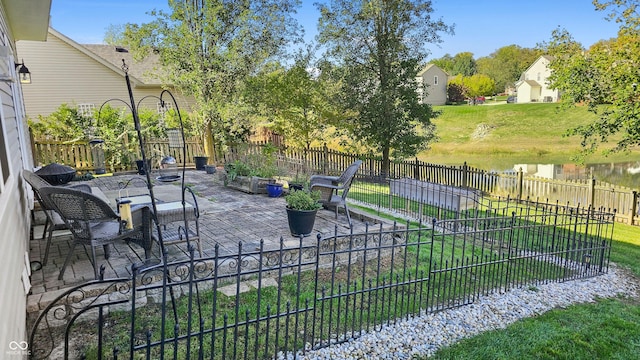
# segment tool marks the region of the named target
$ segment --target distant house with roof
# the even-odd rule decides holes
[[[107,100],[117,98],[128,101],[129,98],[122,68],[122,59],[128,66],[129,73],[135,100],[139,101],[145,97],[151,96],[141,101],[140,106],[160,111],[167,111],[159,106],[159,100],[153,96],[159,96],[165,84],[161,82],[161,69],[158,55],[151,53],[139,62],[134,61],[132,54],[119,47],[99,44],[81,45],[50,27],[48,28],[47,42],[19,41],[17,45],[20,55],[28,66],[32,76],[32,83],[23,87],[27,117],[37,119],[38,115],[46,116],[53,112],[62,104],[76,105],[81,112],[87,112],[99,107]],[[190,111],[194,100],[180,96],[175,92],[180,110]],[[122,107],[123,103],[109,102],[112,107]]]
[[[416,79],[419,86],[418,92],[419,100],[422,103],[433,105],[444,105],[447,101],[447,90],[448,74],[443,70],[434,64],[428,64],[417,74]],[[424,89],[423,86],[427,86]]]
[[[515,84],[517,95],[517,103],[544,102],[555,102],[559,100],[560,96],[559,90],[550,88],[548,79],[551,74],[551,70],[548,66],[553,59],[550,55],[542,55],[530,66],[522,74],[520,78]]]

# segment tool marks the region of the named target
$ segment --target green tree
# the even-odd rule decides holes
[[[456,75],[460,74],[467,77],[474,75],[477,72],[476,63],[473,57],[473,53],[468,52],[457,53],[453,58],[453,66],[452,64],[451,74]]]
[[[494,80],[496,91],[500,92],[504,91],[507,87],[514,86],[514,84],[525,70],[543,53],[540,50],[528,48],[522,48],[516,45],[510,45],[498,49],[487,57],[480,58],[476,61],[478,73],[487,75]]]
[[[453,71],[454,63],[453,57],[449,54],[445,54],[443,57],[429,61],[429,63],[435,64],[437,66],[449,74],[453,75]]]
[[[566,134],[580,136],[583,149],[582,156],[594,152],[602,144],[611,140],[615,143],[614,147],[604,151],[622,151],[640,146],[640,121],[638,117],[640,110],[640,93],[637,88],[640,83],[640,19],[637,0],[623,0],[601,1],[593,0],[596,10],[609,12],[608,19],[613,20],[621,25],[617,38],[598,42],[585,51],[565,29],[558,29],[553,32],[551,42],[543,45],[549,54],[555,57],[550,66],[553,71],[550,79],[551,85],[562,91],[562,101],[565,106],[572,106],[578,103],[586,104],[589,110],[599,116],[596,121],[569,130]]]
[[[450,79],[448,83],[448,91],[455,95],[459,93],[463,98],[465,97],[470,99],[474,99],[480,96],[484,96],[493,94],[495,87],[494,81],[489,77],[483,74],[477,74],[467,77],[458,75]],[[472,100],[474,105],[475,101]]]
[[[640,112],[640,92],[637,87],[640,82],[640,33],[634,33],[627,30],[620,32],[618,38],[598,42],[585,51],[574,41],[568,32],[558,30],[554,32],[552,40],[548,47],[549,53],[555,57],[550,66],[553,71],[550,78],[551,86],[562,90],[562,102],[570,107],[578,103],[587,104],[589,111],[598,115],[598,120],[569,130],[566,134],[580,136],[584,155],[594,152],[601,143],[607,142],[615,135],[615,146],[608,151],[623,151],[640,145],[640,121],[637,116]]]
[[[311,57],[308,52],[306,56],[299,56],[293,66],[288,69],[278,65],[273,70],[266,74],[262,74],[253,78],[248,89],[248,97],[252,100],[253,105],[268,122],[268,126],[276,132],[285,135],[286,143],[298,148],[309,148],[313,141],[322,141],[325,137],[327,118],[331,116],[332,106],[325,93],[330,87],[326,80],[311,64]]]
[[[475,74],[469,77],[464,77],[464,82],[468,97],[474,99],[478,97],[483,96],[492,95],[495,90],[495,82],[491,78],[486,75],[482,74]]]
[[[299,27],[291,15],[299,4],[299,0],[213,1],[197,1],[175,0],[169,2],[171,12],[153,10],[150,14],[156,18],[152,22],[144,24],[127,24],[125,31],[128,46],[136,50],[136,56],[143,56],[151,51],[158,52],[163,66],[169,71],[166,81],[178,87],[185,93],[194,97],[197,105],[197,119],[203,132],[206,153],[211,158],[213,154],[213,134],[216,141],[224,144],[247,136],[251,126],[245,119],[247,107],[238,100],[247,77],[259,71],[270,58],[283,54],[289,42],[298,39]]]
[[[318,39],[320,44],[325,46],[327,58],[336,59],[341,85],[343,106],[355,113],[344,124],[353,138],[381,153],[383,162],[381,171],[383,176],[389,174],[389,160],[391,155],[398,157],[414,155],[434,139],[433,126],[430,120],[436,115],[428,104],[418,103],[416,76],[418,65],[423,62],[428,54],[425,44],[441,42],[440,33],[451,32],[452,28],[440,20],[433,19],[431,1],[379,0],[356,2],[345,0],[335,0],[327,4],[318,4],[321,14]]]

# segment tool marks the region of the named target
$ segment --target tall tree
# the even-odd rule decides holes
[[[461,75],[469,77],[477,73],[476,63],[471,52],[464,52],[456,54],[453,58],[453,65],[451,71],[451,75]]]
[[[428,62],[434,64],[446,72],[450,74],[453,74],[453,70],[454,62],[453,58],[454,57],[449,54],[445,54],[443,57],[436,59],[431,60]]]
[[[594,152],[602,143],[607,142],[614,136],[615,145],[610,151],[622,151],[640,146],[640,90],[638,86],[640,79],[640,25],[637,9],[638,1],[626,0],[618,0],[605,2],[593,1],[598,10],[611,10],[610,17],[621,23],[618,38],[598,42],[585,51],[581,47],[566,30],[558,29],[553,32],[550,43],[544,44],[549,54],[555,56],[549,67],[553,70],[550,80],[552,86],[561,90],[563,103],[570,106],[579,103],[587,104],[589,111],[598,115],[598,120],[569,130],[567,134],[581,136],[584,155]]]
[[[522,48],[516,45],[509,45],[498,49],[487,57],[480,58],[476,61],[478,73],[487,75],[492,78],[495,82],[496,91],[501,92],[507,87],[514,85],[524,71],[543,53],[539,50],[528,48]]]
[[[245,109],[240,105],[236,112],[233,107],[246,78],[257,71],[276,55],[282,53],[289,42],[298,38],[299,27],[291,15],[299,4],[299,0],[212,0],[208,1],[172,0],[169,4],[171,12],[153,10],[150,14],[156,18],[152,22],[144,24],[126,24],[125,34],[129,46],[133,47],[137,54],[145,54],[154,51],[159,53],[163,65],[168,71],[167,81],[179,87],[187,94],[195,98],[200,121],[204,132],[205,150],[209,156],[213,155],[213,134],[217,135],[217,140],[224,143],[247,134],[249,125],[242,122],[242,116],[237,115]]]
[[[418,65],[424,61],[428,53],[425,44],[441,42],[440,33],[453,31],[452,27],[448,26],[440,19],[432,19],[432,1],[386,0],[352,1],[348,0],[333,0],[318,6],[321,13],[318,39],[320,44],[325,46],[328,57],[336,60],[342,76],[343,105],[356,113],[346,124],[349,132],[364,145],[371,147],[380,152],[383,159],[382,176],[389,174],[389,156],[413,156],[435,138],[430,119],[436,115],[428,104],[418,103],[416,76]]]
[[[311,63],[311,53],[298,54],[294,65],[287,69],[278,66],[266,73],[258,75],[252,78],[247,89],[247,98],[251,100],[255,109],[267,120],[266,125],[285,137],[287,144],[297,148],[309,148],[313,141],[322,141],[325,137],[326,126],[331,115],[333,106],[328,99],[332,86],[317,68],[313,67]]]

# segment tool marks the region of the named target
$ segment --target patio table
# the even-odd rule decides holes
[[[181,201],[164,202],[160,200],[156,199],[156,217],[159,225],[163,227],[162,236],[163,245],[168,245],[186,241],[186,231],[189,231],[189,241],[197,241],[200,249],[198,225],[197,223],[198,217],[198,209],[194,207],[191,203],[185,201],[184,208]],[[144,194],[122,197],[115,200],[118,204],[125,200],[129,200],[132,206],[150,206],[151,202],[151,196]],[[167,225],[180,221],[186,221],[185,226],[180,226],[176,228],[167,228]],[[188,225],[189,220],[196,223],[196,231],[192,230]],[[184,217],[186,210],[186,219]]]

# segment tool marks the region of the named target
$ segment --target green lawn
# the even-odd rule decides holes
[[[587,111],[586,107],[577,107],[566,110],[559,110],[558,104],[548,103],[533,103],[521,104],[436,106],[435,110],[439,110],[443,113],[433,121],[436,126],[439,141],[431,146],[431,149],[420,153],[419,158],[424,161],[443,164],[460,164],[466,161],[471,165],[489,169],[500,168],[505,164],[530,163],[534,160],[539,163],[572,163],[571,158],[580,151],[580,137],[562,137],[569,128],[595,120],[595,115]],[[588,163],[603,162],[615,162],[637,160],[640,153],[637,149],[634,153],[607,157],[597,154],[586,159]],[[478,136],[480,128],[484,128],[485,132]]]
[[[578,304],[565,309],[553,310],[541,316],[520,321],[504,329],[485,333],[462,341],[437,352],[433,358],[440,359],[637,359],[640,352],[640,306],[639,299],[627,298],[604,299],[595,304]],[[636,277],[640,276],[640,228],[622,224],[615,224],[613,237],[615,241],[612,247],[611,260],[621,266],[631,271]]]

